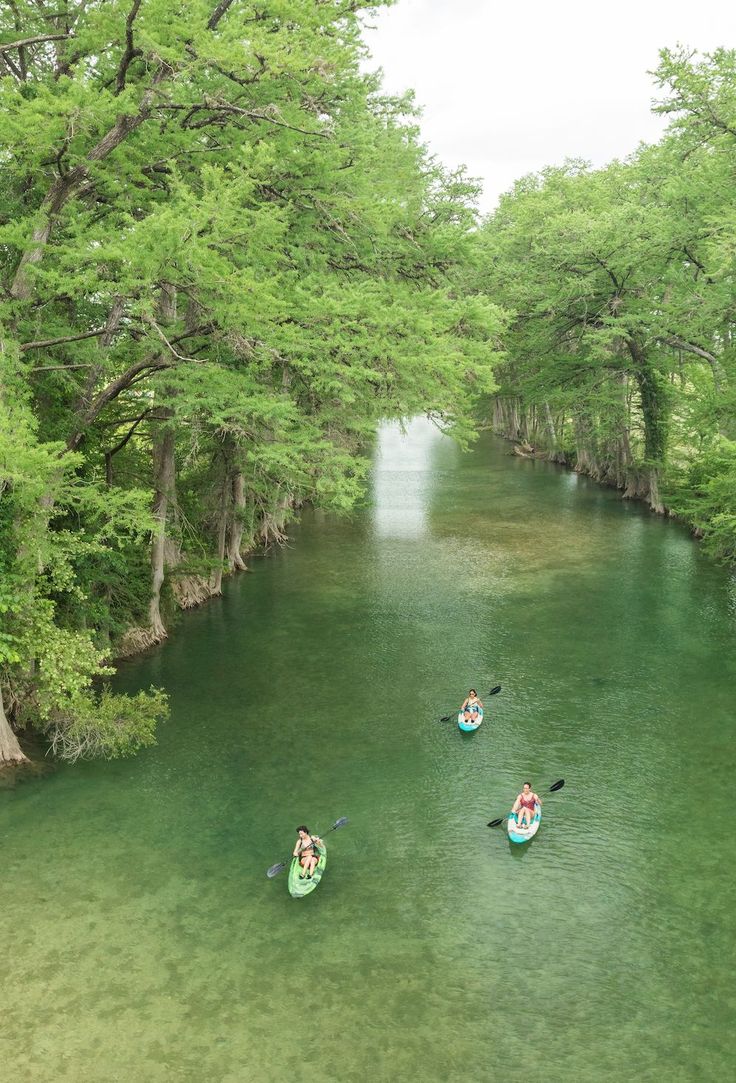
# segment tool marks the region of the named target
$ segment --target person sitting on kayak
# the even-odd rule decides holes
[[[541,799],[531,789],[531,784],[528,782],[524,782],[522,791],[517,797],[512,808],[512,814],[517,813],[517,826],[522,827],[526,825],[531,825],[535,812],[535,805],[537,804],[541,807]]]
[[[311,835],[307,826],[302,825],[297,828],[298,837],[293,856],[298,858],[302,867],[300,878],[311,877],[318,863],[319,858],[315,850],[315,845],[324,846],[320,837]]]
[[[471,689],[460,709],[464,714],[464,720],[468,723],[476,723],[478,720],[479,713],[483,706],[482,702],[478,699],[476,690]]]

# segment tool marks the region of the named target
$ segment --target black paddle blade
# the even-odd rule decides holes
[[[449,715],[442,716],[440,719],[441,722],[446,722],[450,720],[452,716],[448,714]]]
[[[488,696],[494,695],[499,693],[501,690],[502,686],[498,685],[493,688],[488,692]]]
[[[565,784],[565,779],[561,779],[556,782],[549,788],[549,792],[554,792],[560,790]]]
[[[487,824],[487,827],[492,828],[501,825],[505,821],[507,817],[502,817],[492,821]]]

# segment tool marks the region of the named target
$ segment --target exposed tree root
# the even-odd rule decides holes
[[[166,637],[166,633],[157,632],[151,627],[134,626],[128,629],[122,637],[115,651],[116,657],[123,658],[142,652],[163,641]]]

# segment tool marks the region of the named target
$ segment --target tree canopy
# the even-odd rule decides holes
[[[377,77],[361,72],[361,12],[372,5],[337,0],[239,1],[91,0],[60,4],[18,0],[0,13],[0,116],[4,186],[0,204],[1,350],[0,475],[4,622],[1,682],[6,707],[17,724],[41,727],[62,755],[119,754],[149,741],[166,704],[158,691],[133,703],[97,688],[111,656],[161,640],[177,605],[193,604],[220,590],[223,572],[241,567],[250,546],[282,537],[286,521],[305,500],[337,510],[351,507],[361,490],[366,446],[379,419],[425,412],[466,434],[469,403],[492,388],[492,361],[502,317],[492,300],[453,288],[454,270],[469,258],[476,187],[461,174],[448,174],[421,146],[410,101],[383,95]]]

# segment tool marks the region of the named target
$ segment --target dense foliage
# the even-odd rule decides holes
[[[493,404],[497,429],[518,442],[521,453],[546,455],[620,488],[625,495],[645,498],[655,510],[670,510],[686,519],[716,555],[736,559],[736,308],[735,301],[736,217],[734,201],[736,170],[736,52],[722,50],[701,59],[684,52],[663,52],[656,78],[663,95],[657,109],[673,118],[660,144],[642,147],[628,160],[595,171],[578,162],[520,180],[485,225],[479,237],[483,270],[474,283],[514,314],[505,342],[509,359],[496,371],[500,392]]]
[[[356,501],[365,467],[362,451],[379,418],[423,412],[462,426],[473,398],[489,391],[499,312],[482,294],[452,290],[454,269],[470,260],[474,189],[461,175],[448,175],[423,151],[408,102],[382,96],[376,77],[361,73],[360,3],[349,0],[64,0],[15,0],[0,10],[0,152],[4,181],[0,204],[0,552],[3,579],[0,683],[6,711],[16,724],[40,727],[63,756],[122,754],[151,741],[166,701],[159,691],[131,701],[96,686],[111,656],[146,646],[164,637],[174,611],[219,591],[223,573],[241,567],[248,548],[280,538],[287,520],[304,500],[340,510]],[[19,754],[0,709],[0,760]]]

